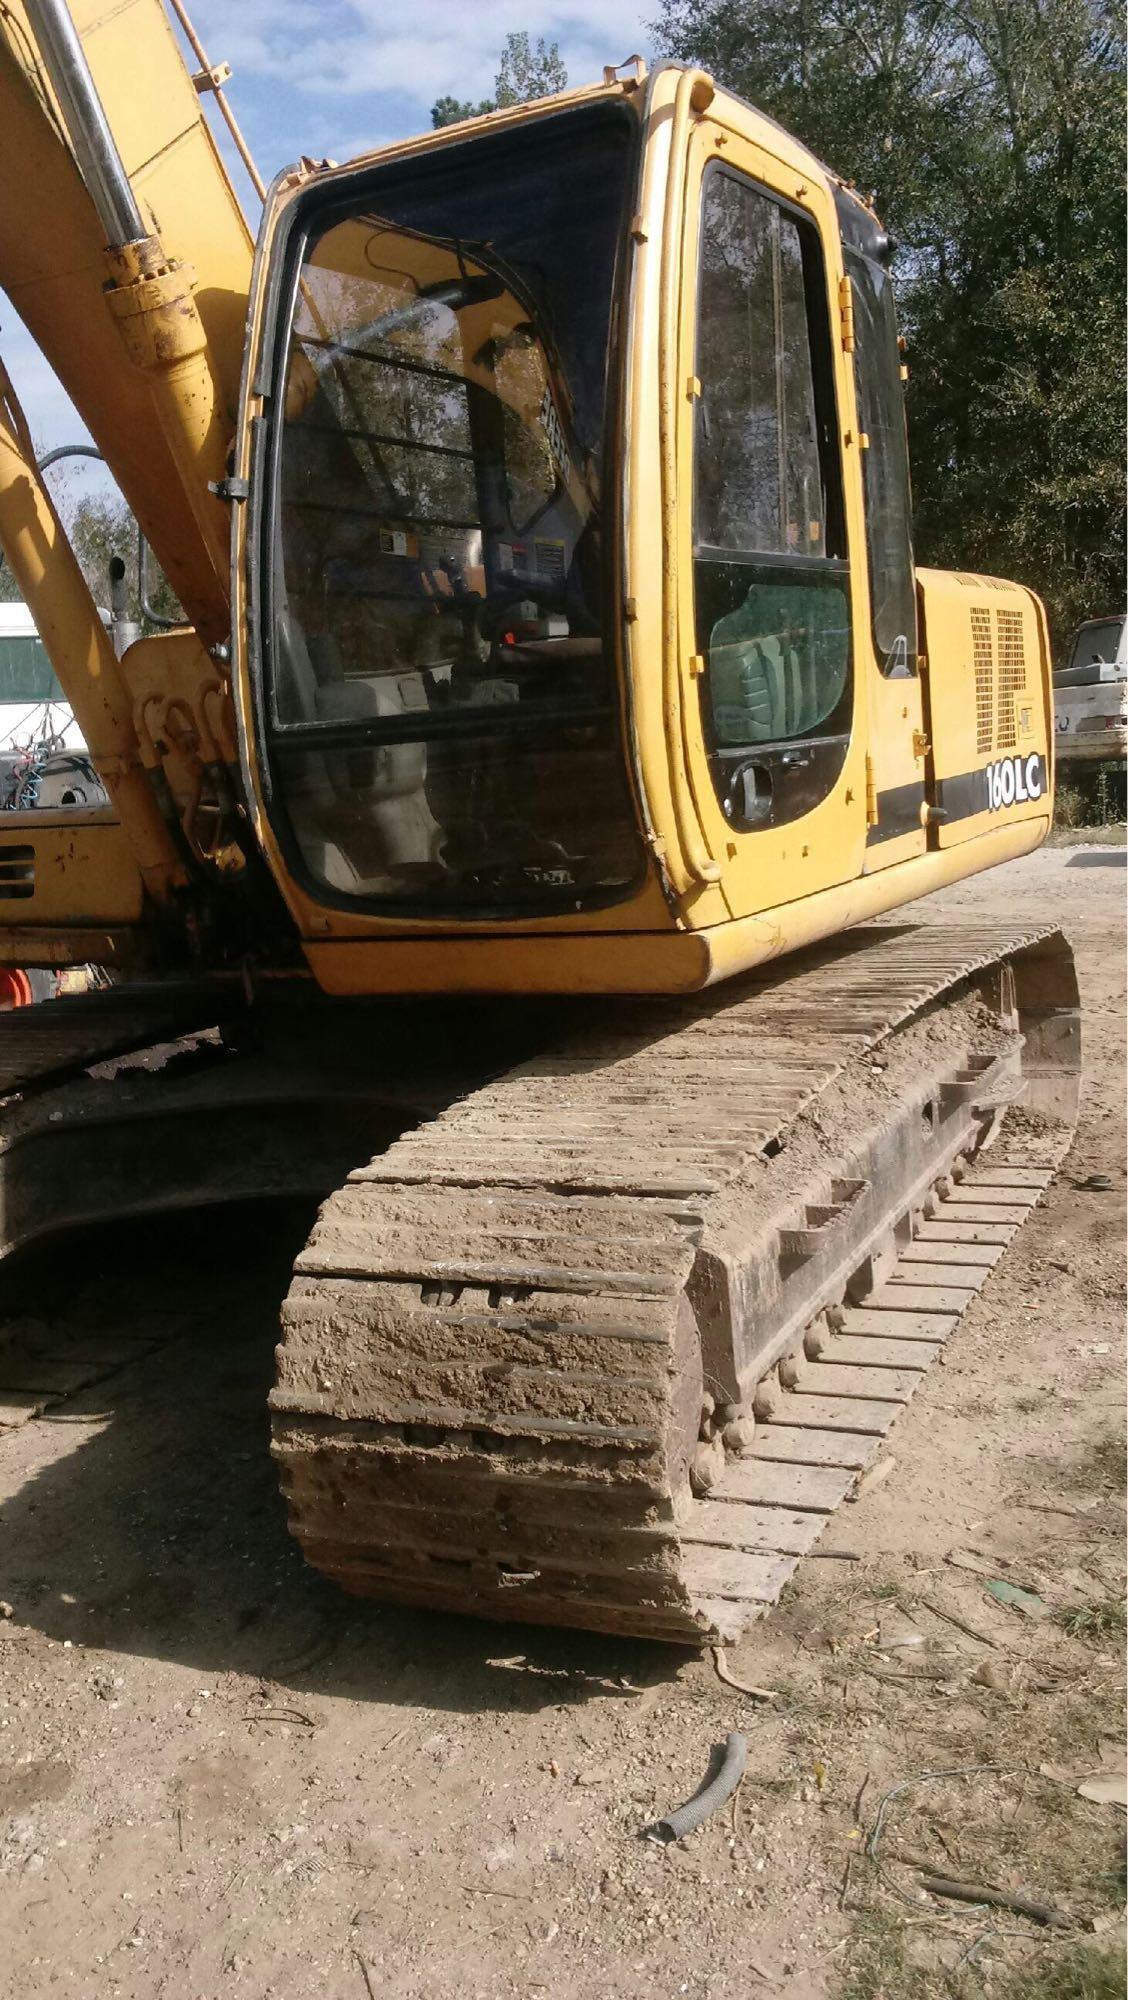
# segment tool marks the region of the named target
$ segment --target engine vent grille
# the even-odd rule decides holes
[[[976,748],[980,757],[1014,749],[1017,743],[1015,698],[1026,690],[1026,669],[1022,614],[1011,609],[995,608],[993,621],[990,609],[980,606],[970,607],[976,703]]]
[[[994,700],[994,664],[990,612],[979,607],[972,607],[970,612],[976,694],[976,732],[977,754],[989,755],[993,747]]]
[[[0,843],[0,900],[19,900],[31,898],[35,892],[35,850],[33,846]]]
[[[978,591],[987,590],[1013,593],[1018,587],[1009,581],[962,572],[953,572],[956,581],[964,586]]]
[[[999,751],[1013,749],[1016,745],[1015,696],[1024,692],[1026,687],[1026,672],[1021,614],[1000,608],[996,612],[998,673],[996,747]]]

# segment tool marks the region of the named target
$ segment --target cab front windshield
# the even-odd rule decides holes
[[[623,112],[556,116],[518,140],[486,139],[374,177],[354,206],[309,221],[295,261],[269,534],[266,721],[272,782],[303,872],[333,900],[459,912],[576,906],[621,895],[639,873],[638,845],[626,784],[611,649],[605,642],[605,421],[616,265],[631,159],[631,121]]]

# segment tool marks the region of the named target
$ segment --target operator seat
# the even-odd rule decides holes
[[[283,782],[296,835],[310,865],[335,887],[378,893],[388,886],[385,877],[432,866],[437,829],[424,794],[427,749],[421,742],[360,743],[317,750],[305,746],[285,757]],[[381,716],[398,716],[426,707],[426,697],[413,676],[346,676],[338,642],[330,633],[308,634],[288,609],[277,620],[275,683],[280,722],[360,723]]]

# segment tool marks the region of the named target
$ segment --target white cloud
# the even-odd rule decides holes
[[[281,0],[246,0],[234,16],[217,0],[197,9],[209,39],[217,43],[211,58],[228,60],[245,75],[275,77],[306,93],[354,97],[372,93],[395,93],[428,103],[440,94],[476,98],[490,93],[505,36],[521,31],[559,43],[573,85],[597,81],[605,63],[617,63],[646,46],[645,18],[651,9],[637,0],[494,0],[488,11],[488,32],[483,32],[482,11],[459,0],[417,0],[406,21],[389,30],[388,0]]]

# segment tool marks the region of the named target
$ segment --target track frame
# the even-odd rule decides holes
[[[1078,999],[1069,950],[1057,932],[1000,935],[972,927],[874,932],[812,952],[706,1000],[620,1009],[477,1089],[356,1172],[328,1204],[295,1270],[273,1398],[274,1443],[293,1528],[311,1561],[351,1590],[410,1604],[694,1643],[733,1635],[777,1597],[825,1511],[735,1500],[727,1487],[767,1452],[779,1402],[803,1397],[802,1371],[829,1370],[782,1430],[881,1437],[936,1351],[994,1261],[914,1260],[936,1209],[990,1151],[1007,1116],[1027,1125],[1016,1170],[1041,1174],[1032,1207],[1073,1127],[1079,1069]],[[895,1367],[884,1336],[845,1331],[836,1314],[907,1312],[924,1326]],[[840,1484],[871,1455],[854,1443],[854,1459],[815,1461]],[[850,1115],[869,1077],[868,1117]],[[831,1360],[810,1359],[842,1339]]]

